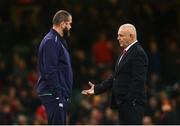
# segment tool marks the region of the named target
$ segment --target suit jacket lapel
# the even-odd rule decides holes
[[[119,58],[120,60],[121,55],[119,55],[117,61],[116,60],[115,71],[116,71],[118,66]]]
[[[123,63],[127,63],[126,62],[129,58],[130,53],[131,55],[131,50],[128,50],[128,51],[124,56],[122,60],[120,62],[117,68],[117,71],[119,71],[119,69],[125,64]]]
[[[115,69],[115,76],[117,74],[120,69],[124,64],[124,62],[125,64],[128,59],[130,54],[130,53],[129,49],[128,51],[121,61],[120,61],[119,65],[118,63]]]

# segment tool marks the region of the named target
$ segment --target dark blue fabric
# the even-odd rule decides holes
[[[68,106],[66,101],[65,100],[65,99],[60,101],[53,96],[41,96],[40,99],[43,104],[45,107],[48,118],[48,124],[51,125],[65,125],[66,123],[67,108]],[[62,106],[58,105],[60,104],[64,105]]]
[[[61,98],[62,100],[62,97],[69,97],[71,93],[73,82],[73,76],[70,58],[69,53],[67,49],[67,44],[65,40],[53,29],[51,29],[49,33],[44,37],[39,47],[38,57],[38,61],[39,79],[37,85],[37,90],[38,94],[51,93],[56,96]]]

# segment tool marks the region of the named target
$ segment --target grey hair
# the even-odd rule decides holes
[[[62,22],[64,21],[68,21],[70,16],[71,17],[72,17],[70,13],[68,11],[62,10],[58,10],[60,11],[56,12],[54,16],[52,21],[53,25],[57,25]]]

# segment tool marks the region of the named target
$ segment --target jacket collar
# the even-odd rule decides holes
[[[66,40],[61,36],[60,35],[57,31],[52,28],[51,28],[50,32],[54,35],[58,37],[65,48],[68,49],[68,46]]]

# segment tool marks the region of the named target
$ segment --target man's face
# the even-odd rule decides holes
[[[63,33],[65,37],[69,37],[70,36],[70,32],[72,21],[72,17],[69,17],[69,20],[64,22],[64,26]]]
[[[65,29],[66,27],[69,31],[71,29],[72,19],[72,17],[69,17],[68,21],[65,22]]]
[[[129,44],[131,37],[130,39],[130,34],[127,33],[129,32],[125,31],[127,30],[120,27],[118,31],[118,37],[117,38],[119,42],[120,46],[121,47],[126,48]]]

